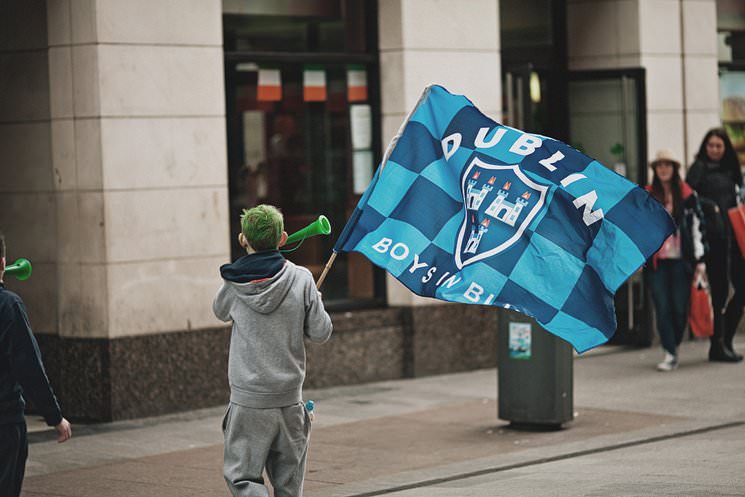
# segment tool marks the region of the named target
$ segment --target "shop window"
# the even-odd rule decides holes
[[[285,254],[288,259],[311,270],[318,277],[331,253],[333,245],[370,180],[380,156],[379,109],[377,101],[377,54],[370,47],[376,47],[373,2],[336,1],[298,2],[296,11],[289,8],[297,2],[281,2],[284,13],[265,3],[264,10],[240,13],[237,8],[224,14],[226,58],[226,83],[231,233],[238,233],[242,208],[267,202],[281,208],[285,216],[287,232],[291,233],[309,224],[320,214],[326,215],[332,223],[333,235],[307,238],[297,250]],[[359,254],[340,254],[323,285],[324,299],[331,308],[378,304],[383,301],[384,275]],[[232,251],[234,259],[243,254],[235,239]]]

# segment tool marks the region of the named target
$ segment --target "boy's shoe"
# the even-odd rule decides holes
[[[677,369],[678,365],[678,360],[677,356],[666,352],[665,357],[663,361],[657,365],[657,370],[664,372],[669,372]]]

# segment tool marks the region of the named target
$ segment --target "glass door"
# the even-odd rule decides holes
[[[643,69],[633,70],[603,71],[580,71],[570,73],[569,90],[569,112],[570,144],[633,182],[642,186],[647,183],[647,173],[644,77]],[[651,301],[645,290],[642,272],[637,272],[618,291],[616,295],[617,330],[611,342],[638,345],[651,345],[654,334]]]

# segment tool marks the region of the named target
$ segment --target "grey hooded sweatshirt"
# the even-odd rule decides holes
[[[229,357],[228,374],[231,391],[231,402],[248,408],[275,408],[288,406],[302,401],[302,386],[305,375],[305,353],[304,336],[319,344],[327,341],[332,333],[332,323],[324,308],[320,294],[316,289],[311,272],[286,260],[280,270],[271,277],[241,283],[241,278],[225,279],[213,302],[213,311],[218,318],[224,321],[233,320]]]

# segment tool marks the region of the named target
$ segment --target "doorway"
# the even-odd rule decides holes
[[[380,139],[376,3],[351,0],[289,0],[285,2],[258,0],[254,2],[231,2],[224,4],[223,18],[231,237],[233,260],[244,254],[235,236],[240,230],[240,216],[244,208],[263,203],[278,206],[284,214],[286,232],[292,233],[306,226],[323,214],[330,220],[332,235],[311,237],[284,252],[286,258],[309,269],[317,279],[330,255],[335,241],[372,177],[379,159]],[[325,307],[335,310],[381,305],[384,301],[385,275],[358,253],[339,255],[323,286]]]
[[[570,73],[568,93],[569,109],[569,144],[640,186],[646,185],[648,179],[647,162],[645,83],[645,74],[643,69],[579,71]],[[643,274],[638,271],[617,290],[615,301],[618,328],[610,343],[647,346],[651,344],[654,336],[651,300],[645,288]]]

